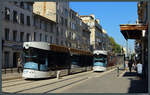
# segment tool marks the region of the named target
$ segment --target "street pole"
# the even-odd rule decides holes
[[[128,38],[126,41],[126,59],[128,56]]]
[[[150,74],[149,76],[150,68],[150,64],[149,63],[150,63],[150,5],[150,1],[146,1],[148,2],[148,10],[147,8],[148,12],[148,21],[147,19],[148,23],[148,28],[149,26],[148,30],[149,34],[148,32],[148,61],[147,65],[148,63],[148,79],[149,82],[150,80]],[[150,91],[150,83],[148,82],[148,87],[148,91]]]

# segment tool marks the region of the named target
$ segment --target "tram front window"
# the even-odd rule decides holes
[[[41,64],[44,64],[45,62],[45,58],[43,54],[42,53],[38,53],[39,51],[39,50],[34,48],[30,48],[28,49],[24,49],[24,52],[25,62],[33,62]]]
[[[94,62],[100,62],[105,63],[105,56],[103,55],[94,55]]]

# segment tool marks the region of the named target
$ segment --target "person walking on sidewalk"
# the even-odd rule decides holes
[[[18,59],[18,66],[17,64],[18,71],[19,73],[23,71],[22,61],[20,57]]]
[[[137,74],[140,80],[142,77],[142,64],[138,62],[137,67]]]
[[[127,72],[128,68],[128,62],[126,60],[125,65],[125,69]]]
[[[129,68],[130,73],[132,70],[132,60],[130,60],[128,64]]]

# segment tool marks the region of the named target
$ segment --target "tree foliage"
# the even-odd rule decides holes
[[[120,45],[116,43],[113,37],[109,37],[109,39],[112,45],[112,52],[117,53],[121,53],[121,51],[122,49]]]

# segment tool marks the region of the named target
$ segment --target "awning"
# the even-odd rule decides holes
[[[147,32],[148,28],[148,25],[136,24],[121,24],[120,26],[120,30],[126,40],[129,39],[140,39],[142,36],[142,30],[146,30]]]

